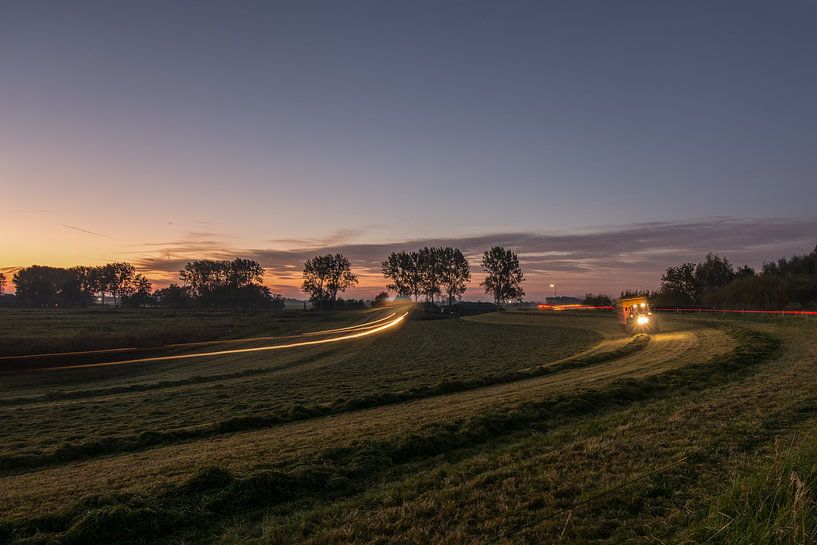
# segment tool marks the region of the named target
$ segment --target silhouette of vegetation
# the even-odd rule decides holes
[[[282,298],[271,293],[269,288],[263,284],[264,270],[260,263],[250,259],[236,258],[232,260],[199,260],[188,262],[180,273],[180,280],[184,283],[182,287],[172,285],[157,295],[166,306],[184,307],[190,299],[198,306],[217,308],[253,309],[266,308],[280,308],[284,305]]]
[[[601,294],[586,293],[583,302],[584,305],[591,306],[612,306],[613,302],[609,296]]]
[[[1,271],[0,273],[0,295],[2,295],[3,294],[7,283],[7,279],[5,275]]]
[[[521,285],[524,280],[524,276],[519,264],[518,256],[512,251],[496,245],[484,253],[482,261],[482,267],[486,273],[486,278],[480,285],[485,287],[485,293],[491,294],[499,311],[503,302],[510,301],[521,301],[524,295]]]
[[[358,283],[357,277],[351,270],[351,265],[348,258],[339,253],[313,257],[304,264],[302,289],[309,297],[318,310],[324,310],[324,306],[328,303],[333,311],[337,309],[337,295]]]
[[[698,264],[688,263],[668,268],[662,277],[662,285],[659,293],[655,295],[655,304],[662,306],[688,306],[701,305],[725,308],[759,308],[792,309],[817,308],[817,248],[808,254],[782,258],[776,262],[765,264],[759,273],[747,266],[736,269],[726,258],[711,254],[707,255],[704,261]]]
[[[121,262],[94,267],[81,266],[69,268],[61,268],[36,265],[24,268],[15,273],[13,280],[19,304],[30,307],[84,307],[92,303],[96,296],[100,296],[104,305],[105,295],[111,295],[116,309],[126,303],[130,306],[140,306],[150,302],[151,283],[130,264]]]
[[[470,268],[467,260],[460,249],[451,247],[424,247],[418,251],[408,252],[393,252],[382,262],[381,269],[384,276],[389,281],[387,288],[396,292],[398,297],[408,297],[413,296],[416,302],[422,293],[427,302],[433,303],[436,295],[444,295],[449,308],[462,297],[470,280]]]
[[[386,287],[396,293],[398,297],[413,297],[416,303],[422,290],[422,275],[419,260],[419,252],[392,252],[382,263],[381,269],[384,276],[389,282]]]
[[[371,308],[376,308],[384,306],[388,303],[389,299],[389,295],[387,291],[382,291],[376,295],[373,299],[371,303]]]

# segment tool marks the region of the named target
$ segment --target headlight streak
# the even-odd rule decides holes
[[[115,348],[80,351],[59,352],[5,356],[0,356],[0,362],[4,361],[27,360],[38,358],[103,354],[108,353],[118,353],[138,351],[147,351],[224,344],[299,338],[309,336],[318,336],[331,333],[354,330],[363,330],[390,319],[396,315],[394,312],[382,318],[361,324],[340,328],[316,331],[290,335],[255,337],[201,341],[182,343],[174,343],[160,346]]]
[[[225,355],[278,350],[340,342],[372,335],[396,326],[404,320],[408,313],[404,313],[391,321],[382,325],[366,330],[331,338],[298,342],[279,345],[216,351],[203,353],[163,356],[108,362],[51,367],[32,369],[32,371],[50,371],[100,367],[140,363],[168,361],[218,356]]]

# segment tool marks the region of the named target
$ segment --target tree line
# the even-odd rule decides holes
[[[232,260],[190,260],[179,273],[179,282],[153,292],[150,281],[129,263],[121,262],[92,267],[83,266],[64,268],[35,265],[18,270],[13,277],[18,303],[23,306],[44,307],[56,306],[83,307],[100,300],[103,305],[109,296],[115,308],[145,306],[231,308],[281,308],[284,300],[263,284],[265,271],[261,264],[251,259],[236,258]],[[387,287],[400,298],[419,300],[423,296],[428,303],[442,302],[450,307],[463,296],[471,279],[470,264],[460,249],[451,247],[424,247],[416,251],[391,253],[381,264],[381,272],[388,282]],[[313,257],[304,263],[302,288],[318,311],[362,307],[362,301],[344,301],[338,296],[358,283],[358,277],[352,270],[350,260],[341,253]],[[524,294],[522,287],[524,276],[515,252],[496,246],[483,253],[481,265],[486,277],[480,284],[492,297],[499,309],[504,302],[520,301]],[[377,306],[386,303],[388,292],[380,292],[372,303]],[[0,275],[0,294],[5,286],[5,276]]]
[[[437,297],[449,307],[462,298],[471,279],[470,264],[460,249],[451,247],[424,247],[416,251],[392,252],[381,264],[381,271],[387,282],[387,288],[401,298],[419,300],[421,296],[429,303],[434,303]],[[313,257],[304,263],[302,289],[318,310],[335,309],[339,294],[358,283],[357,275],[353,273],[348,258],[339,253]],[[498,308],[503,302],[521,300],[524,294],[521,284],[524,280],[517,255],[513,252],[497,246],[485,252],[481,263],[487,277],[480,285],[492,296]],[[383,291],[375,299],[374,304],[381,304],[389,295]]]
[[[100,297],[103,304],[107,295],[111,298],[115,307],[126,306],[141,306],[147,303],[151,296],[152,283],[144,276],[136,271],[132,264],[121,262],[116,262],[98,266],[80,266],[65,268],[35,265],[21,269],[14,274],[12,281],[15,286],[17,301],[22,306],[41,307],[45,306],[84,307],[94,302],[96,297]]]
[[[463,296],[471,279],[470,264],[460,249],[451,247],[424,247],[416,251],[406,252],[393,252],[381,263],[381,272],[388,281],[387,288],[395,292],[398,297],[408,298],[413,297],[416,302],[422,295],[427,302],[434,303],[436,295],[450,307]],[[485,278],[480,284],[492,297],[498,309],[503,302],[520,300],[525,293],[521,286],[524,279],[517,256],[513,251],[497,246],[483,253],[481,265],[486,274]]]
[[[726,258],[711,253],[700,263],[686,263],[668,268],[661,278],[661,288],[655,296],[656,304],[664,306],[692,306],[699,305],[723,308],[794,309],[817,308],[817,247],[809,253],[781,259],[775,262],[766,263],[759,272],[748,266],[736,267]]]

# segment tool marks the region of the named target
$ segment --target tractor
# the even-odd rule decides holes
[[[616,307],[617,314],[619,321],[625,328],[628,334],[634,335],[639,334],[647,334],[658,333],[659,329],[658,325],[657,316],[652,313],[647,297],[638,297],[622,298],[617,302]]]

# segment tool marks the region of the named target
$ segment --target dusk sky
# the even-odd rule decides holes
[[[0,271],[33,264],[68,266],[128,259],[162,286],[191,258],[244,256],[258,259],[268,270],[267,284],[296,297],[304,258],[329,251],[345,252],[363,279],[351,296],[371,295],[385,287],[377,265],[391,250],[443,243],[461,246],[477,271],[480,252],[497,243],[518,251],[527,275],[528,299],[542,299],[553,281],[565,295],[657,287],[662,269],[713,251],[750,265],[814,249],[817,235],[817,1],[447,2],[4,2],[0,14],[0,194],[2,201]],[[476,275],[466,299],[484,299]]]

